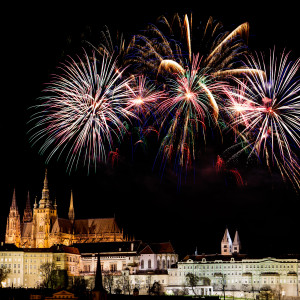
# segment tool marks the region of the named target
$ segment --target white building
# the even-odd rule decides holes
[[[92,288],[97,264],[97,254],[100,254],[101,269],[104,278],[110,276],[114,277],[113,289],[115,289],[121,281],[127,280],[131,290],[137,288],[141,294],[146,294],[154,283],[159,283],[163,290],[168,284],[168,274],[167,269],[178,262],[178,256],[175,252],[170,242],[162,243],[156,243],[146,244],[140,241],[129,241],[127,242],[113,242],[101,243],[79,244],[74,244],[79,250],[81,254],[80,263],[80,273],[90,284],[90,288]]]
[[[186,288],[186,274],[191,273],[196,275],[203,279],[208,279],[210,283],[206,288],[206,292],[218,295],[223,295],[225,289],[225,294],[229,296],[242,297],[252,297],[264,289],[269,289],[275,294],[279,293],[283,296],[299,296],[300,286],[300,255],[292,255],[274,258],[270,257],[264,258],[265,257],[256,258],[240,253],[241,246],[238,234],[236,231],[234,242],[232,242],[227,228],[221,243],[221,254],[217,254],[187,255],[182,261],[178,262],[177,268],[168,269],[169,277],[169,290],[177,288]],[[199,290],[203,285],[203,280],[199,280]]]
[[[57,245],[50,248],[19,248],[12,244],[1,244],[0,249],[0,268],[4,267],[10,270],[10,272],[6,280],[2,282],[2,287],[20,287],[31,288],[38,287],[43,283],[43,278],[41,270],[41,266],[46,263],[54,263],[55,268],[59,270],[66,270],[69,277],[72,281],[72,277],[79,276],[80,254],[77,248],[69,247],[62,245]]]

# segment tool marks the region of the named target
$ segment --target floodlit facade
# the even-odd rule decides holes
[[[241,244],[236,231],[234,242],[232,242],[227,228],[221,243],[221,254],[215,254],[189,255],[179,262],[177,268],[169,269],[169,290],[180,288],[178,287],[186,288],[186,276],[189,272],[200,277],[198,290],[200,290],[204,280],[210,283],[206,292],[210,291],[212,295],[224,295],[236,297],[247,297],[252,298],[258,294],[263,290],[269,290],[276,295],[295,297],[299,296],[300,284],[300,264],[299,255],[292,255],[280,257],[252,258],[245,254],[240,253]]]
[[[75,212],[73,200],[73,193],[71,192],[69,211],[67,219],[58,217],[57,204],[51,200],[48,185],[47,171],[46,170],[42,192],[42,196],[38,204],[35,200],[32,212],[30,204],[30,198],[28,196],[22,220],[18,209],[15,190],[13,194],[12,202],[7,220],[5,239],[5,243],[14,244],[18,247],[25,248],[48,248],[57,244],[63,244],[68,246],[74,243],[91,243],[100,242],[123,241],[127,239],[123,237],[123,232],[117,225],[115,218],[75,219]]]

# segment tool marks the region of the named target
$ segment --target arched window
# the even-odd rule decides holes
[[[151,269],[151,260],[149,258],[148,263],[148,269]]]
[[[144,260],[141,260],[141,269],[144,269]]]
[[[166,262],[164,258],[162,261],[162,269],[166,269]]]
[[[160,269],[161,268],[161,264],[160,260],[157,260],[157,269]]]

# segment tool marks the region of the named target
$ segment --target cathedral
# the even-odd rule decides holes
[[[46,172],[42,192],[42,196],[38,204],[35,202],[32,210],[30,204],[30,200],[28,195],[22,221],[19,213],[16,201],[15,190],[13,194],[12,202],[7,220],[5,239],[5,243],[14,244],[18,247],[23,248],[48,248],[56,244],[63,244],[67,246],[77,243],[96,243],[100,242],[125,241],[123,232],[117,225],[115,218],[79,219],[75,219],[75,215],[73,203],[73,195],[71,191],[69,211],[67,219],[58,217],[56,200],[54,203],[50,200],[48,184],[47,171]]]

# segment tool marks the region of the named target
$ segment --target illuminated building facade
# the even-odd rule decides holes
[[[2,287],[21,287],[30,288],[39,287],[43,281],[43,275],[41,270],[41,266],[46,263],[54,263],[55,269],[60,270],[66,270],[69,278],[75,277],[80,275],[80,254],[77,248],[60,245],[53,246],[50,248],[19,248],[12,244],[4,244],[2,243],[0,247],[0,267],[11,270],[8,276],[2,283]]]
[[[6,228],[5,243],[15,244],[17,247],[26,248],[48,248],[56,244],[70,245],[74,243],[92,243],[99,242],[122,241],[124,240],[123,232],[119,228],[114,218],[107,218],[85,219],[76,220],[75,216],[72,191],[71,194],[68,219],[58,218],[57,205],[50,200],[50,195],[48,185],[47,173],[46,171],[41,199],[38,204],[34,202],[33,213],[30,207],[30,201],[28,196],[22,222],[17,205],[15,191],[14,191]]]
[[[227,228],[221,243],[221,254],[201,254],[187,255],[184,259],[179,262],[177,268],[169,269],[169,284],[168,289],[169,293],[186,285],[186,276],[189,272],[200,277],[198,288],[200,292],[205,280],[210,283],[211,293],[215,295],[223,295],[224,291],[227,296],[242,298],[246,297],[251,298],[263,290],[270,290],[274,295],[295,297],[299,296],[300,286],[300,255],[291,255],[273,258],[274,257],[249,257],[248,255],[240,253],[241,245],[239,238],[238,233],[235,234],[234,242],[232,242]]]

